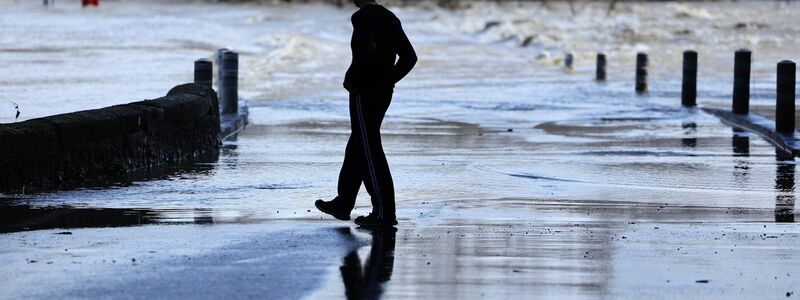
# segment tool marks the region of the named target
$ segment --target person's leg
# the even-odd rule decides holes
[[[358,121],[356,102],[356,94],[350,93],[349,109],[350,113],[351,133],[345,150],[345,154],[338,180],[338,200],[342,208],[351,210],[354,208],[357,195],[360,188],[366,167],[364,164],[364,158],[360,125]]]
[[[360,125],[357,121],[356,106],[356,95],[351,93],[350,100],[351,134],[346,147],[344,158],[338,179],[337,190],[338,194],[336,198],[330,201],[317,200],[315,204],[317,208],[324,212],[332,215],[336,218],[342,220],[349,220],[350,213],[354,207],[356,198],[362,182],[366,168],[364,164],[364,156],[363,151]]]
[[[358,141],[360,137],[351,133],[350,137],[347,144],[343,163],[339,174],[337,191],[338,191],[337,201],[341,208],[351,210],[354,208],[356,198],[362,182],[363,172],[363,155],[359,149],[362,145]]]
[[[357,95],[355,101],[356,119],[355,126],[360,132],[362,150],[364,154],[364,183],[371,197],[373,208],[372,214],[379,220],[396,220],[393,182],[389,168],[382,145],[380,134],[380,129],[383,119],[391,101],[391,91],[378,93],[364,93]]]

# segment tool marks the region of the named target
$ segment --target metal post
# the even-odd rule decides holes
[[[683,70],[682,93],[682,105],[691,107],[696,106],[696,91],[697,69],[697,62],[698,56],[697,52],[690,50],[683,52]]]
[[[599,81],[605,81],[606,79],[606,58],[605,54],[601,53],[597,53],[596,72],[596,80]]]
[[[777,94],[776,101],[776,130],[781,133],[788,134],[793,134],[795,130],[795,101],[796,67],[794,62],[787,60],[777,63],[777,83],[776,90]]]
[[[213,74],[212,67],[212,62],[207,59],[197,59],[194,64],[194,84],[205,86],[212,89]]]
[[[220,90],[222,94],[222,109],[223,113],[238,113],[238,53],[233,51],[224,51],[222,57],[222,69],[221,86]]]
[[[646,92],[648,88],[647,83],[647,71],[648,59],[647,54],[639,52],[641,53],[637,53],[636,60],[636,78],[635,87],[637,93],[642,93]]]
[[[737,114],[749,114],[749,108],[750,73],[751,61],[751,51],[747,49],[741,49],[736,51],[735,55],[734,70],[733,104],[732,105],[733,112]]]

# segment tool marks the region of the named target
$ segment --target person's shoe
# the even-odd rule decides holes
[[[332,216],[337,219],[345,221],[350,220],[350,210],[343,210],[337,207],[336,202],[335,204],[335,199],[331,201],[324,201],[320,199],[315,201],[315,206],[321,211]]]
[[[372,213],[366,216],[360,216],[355,219],[355,224],[365,227],[391,227],[398,224],[395,218],[389,218],[379,219]]]

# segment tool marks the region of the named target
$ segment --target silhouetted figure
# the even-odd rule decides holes
[[[348,299],[378,299],[383,292],[382,284],[390,280],[393,269],[395,241],[397,228],[376,228],[370,229],[372,236],[372,244],[369,256],[363,269],[357,248],[350,252],[345,257],[342,265],[340,269],[345,288],[345,292]]]
[[[371,197],[373,208],[369,215],[356,218],[355,223],[362,226],[392,226],[396,224],[394,189],[391,175],[381,142],[380,127],[391,101],[394,85],[409,73],[417,61],[415,52],[404,31],[398,18],[390,11],[373,0],[353,0],[360,9],[352,15],[353,33],[351,41],[352,61],[344,80],[344,88],[350,92],[349,101],[351,132],[338,182],[338,196],[330,201],[317,200],[315,204],[318,209],[341,220],[349,220],[362,181]]]

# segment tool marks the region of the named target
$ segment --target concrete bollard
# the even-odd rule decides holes
[[[606,58],[605,54],[601,53],[597,53],[596,72],[596,80],[599,81],[605,81],[606,79]]]
[[[795,101],[796,67],[794,62],[787,60],[777,63],[776,110],[776,129],[778,133],[791,134],[795,131]]]
[[[734,70],[733,104],[732,105],[733,112],[737,114],[748,114],[749,112],[750,69],[751,65],[751,51],[747,49],[741,49],[736,51],[735,55]]]
[[[573,69],[573,67],[574,57],[572,53],[567,53],[565,56],[565,61],[564,59],[565,64],[566,65],[564,65],[566,69]]]
[[[207,88],[212,88],[213,76],[212,62],[207,59],[197,59],[194,64],[194,83],[199,85],[209,87]]]
[[[697,69],[697,61],[698,57],[697,52],[690,50],[683,52],[683,69],[682,92],[682,105],[690,107],[696,106],[696,91]]]
[[[222,73],[220,82],[222,86],[219,88],[221,95],[222,109],[223,113],[238,113],[238,53],[233,51],[224,51],[222,57]]]
[[[647,69],[648,61],[647,54],[639,52],[641,53],[637,53],[636,60],[636,78],[635,87],[637,93],[642,93],[646,92],[648,88],[647,83]]]

